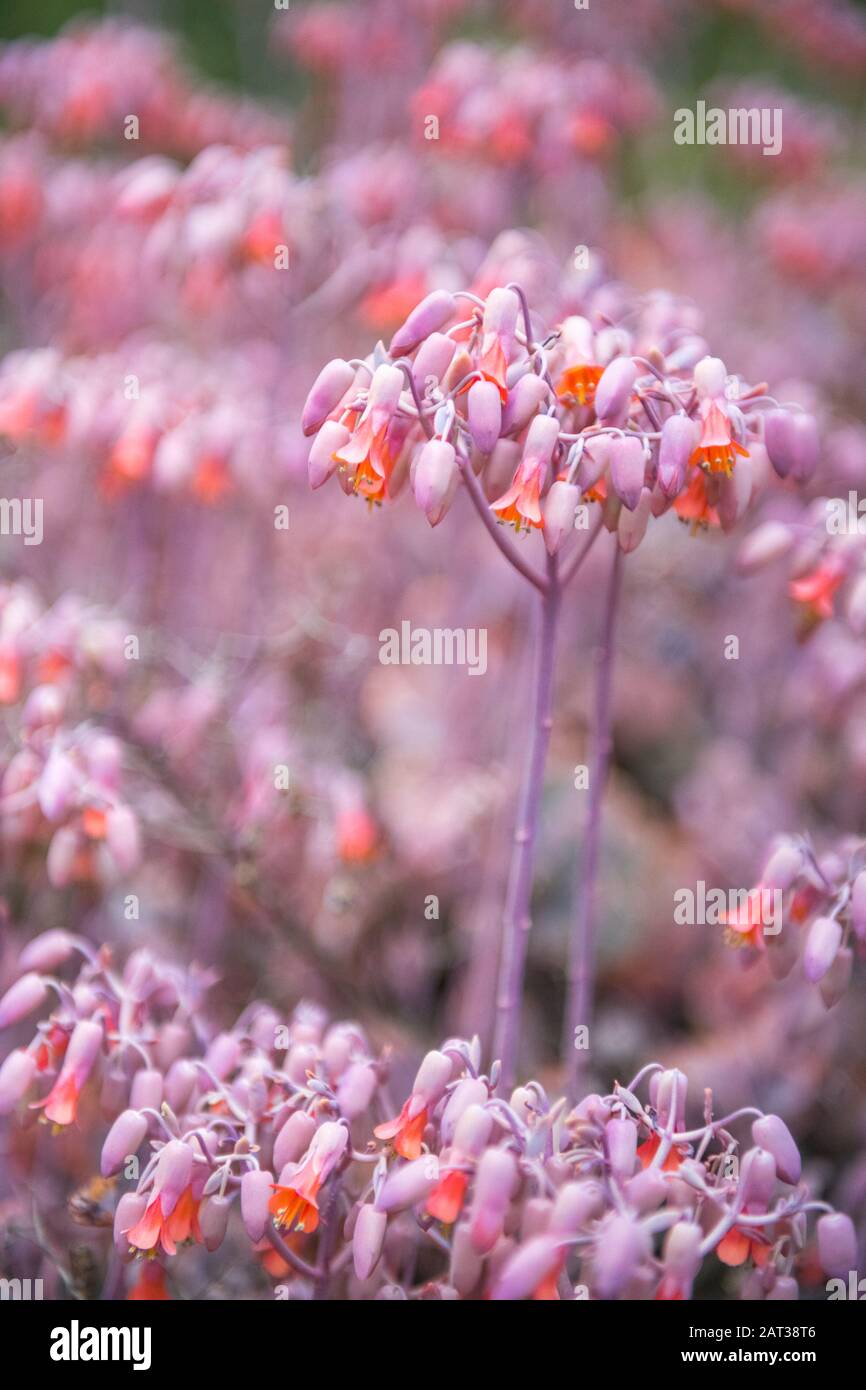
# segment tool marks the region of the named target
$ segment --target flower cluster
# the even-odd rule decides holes
[[[95,1099],[109,1124],[101,1143],[100,1170],[114,1196],[114,1244],[122,1260],[157,1259],[161,1270],[134,1274],[129,1297],[166,1297],[166,1264],[195,1244],[210,1252],[245,1238],[272,1277],[306,1297],[316,1288],[349,1290],[354,1297],[538,1299],[647,1297],[687,1300],[707,1261],[745,1269],[744,1297],[794,1299],[808,1246],[807,1217],[816,1212],[819,1264],[829,1276],[855,1266],[855,1238],[850,1221],[807,1194],[796,1144],[781,1118],[749,1108],[717,1118],[707,1092],[699,1124],[687,1125],[687,1077],[653,1063],[608,1095],[588,1095],[572,1109],[533,1081],[500,1095],[497,1066],[483,1072],[478,1040],[450,1039],[424,1057],[396,1115],[391,1113],[387,1058],[374,1055],[364,1031],[354,1023],[329,1024],[319,1009],[301,1005],[285,1023],[268,1004],[250,1004],[230,1031],[202,1033],[198,1020],[203,981],[141,948],[118,970],[107,947],[97,952],[78,936],[56,929],[33,939],[20,953],[18,977],[0,1001],[0,1027],[10,1028],[57,999],[29,1042],[9,1052],[0,1068],[0,1110],[31,1126],[40,1116],[58,1136],[75,1123],[97,1127]]]
[[[307,398],[302,421],[305,433],[315,435],[308,464],[314,489],[336,473],[344,490],[375,504],[396,496],[408,481],[431,526],[439,524],[452,504],[460,476],[477,503],[517,531],[539,529],[552,556],[586,519],[587,504],[598,504],[604,524],[627,553],[638,548],[650,520],[671,509],[692,528],[735,525],[767,477],[763,416],[776,402],[707,355],[683,308],[651,300],[637,329],[611,325],[601,315],[569,316],[548,334],[539,333],[518,285],[493,288],[483,302],[470,292],[433,291],[413,309],[385,351],[381,345],[364,361],[333,360],[322,369]],[[805,483],[817,466],[817,425],[810,415],[773,408],[772,458],[778,470]]]

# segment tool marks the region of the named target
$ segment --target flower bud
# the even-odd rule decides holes
[[[468,1298],[478,1286],[484,1265],[483,1258],[476,1251],[471,1239],[468,1223],[464,1222],[456,1227],[452,1236],[450,1270],[450,1281],[463,1298]]]
[[[457,1083],[450,1094],[443,1110],[440,1127],[442,1147],[449,1147],[453,1142],[457,1124],[464,1112],[471,1106],[483,1106],[488,1098],[488,1089],[484,1081],[478,1078],[466,1077]]]
[[[336,421],[328,420],[321,427],[312,443],[308,458],[308,476],[311,488],[315,490],[323,485],[338,468],[338,460],[334,457],[350,440],[351,432],[345,425]]]
[[[415,462],[413,477],[413,489],[416,502],[423,512],[431,526],[436,526],[445,515],[453,499],[458,480],[458,471],[454,447],[448,442],[432,438],[423,447]],[[498,394],[493,386],[494,393]]]
[[[501,433],[512,435],[520,433],[538,411],[550,399],[550,390],[544,379],[533,372],[528,372],[521,377],[510,392],[502,414]]]
[[[576,484],[561,480],[555,480],[551,486],[542,504],[542,511],[544,519],[544,541],[549,554],[555,555],[568,535],[574,532],[576,511],[581,499],[581,489]]]
[[[137,816],[130,806],[123,804],[115,804],[106,812],[106,846],[117,869],[122,874],[129,874],[138,864],[141,857],[141,840]]]
[[[625,1118],[615,1118],[608,1121],[605,1127],[605,1143],[609,1166],[615,1178],[621,1183],[633,1175],[636,1163],[637,1141],[637,1127],[632,1120]]]
[[[724,395],[727,376],[727,370],[725,364],[721,359],[709,356],[705,356],[694,366],[693,381],[696,392],[701,399],[711,398],[716,399]]]
[[[37,973],[31,972],[20,977],[0,999],[0,1028],[4,1028],[18,1022],[43,1003],[48,995],[47,987]]]
[[[659,487],[666,498],[673,499],[679,494],[685,482],[690,457],[697,443],[697,429],[694,421],[683,413],[669,417],[663,424],[660,438],[657,475]]]
[[[367,1279],[373,1274],[380,1258],[387,1226],[387,1214],[383,1211],[377,1210],[371,1203],[366,1203],[359,1210],[352,1237],[353,1262],[356,1276],[362,1281]]]
[[[685,1126],[685,1112],[688,1089],[688,1079],[682,1071],[674,1068],[653,1074],[650,1080],[650,1097],[657,1112],[660,1126],[665,1129],[682,1130]]]
[[[826,1008],[831,1008],[843,998],[850,986],[853,972],[854,955],[850,947],[842,946],[829,970],[819,983],[819,990],[823,1002]]]
[[[204,1245],[209,1252],[215,1251],[222,1243],[225,1237],[232,1202],[227,1197],[216,1194],[203,1199],[199,1212],[199,1225]]]
[[[778,1176],[783,1182],[793,1185],[800,1180],[802,1164],[798,1148],[788,1128],[782,1119],[774,1114],[767,1114],[755,1120],[751,1128],[753,1142],[771,1154],[774,1160]]]
[[[298,1161],[308,1148],[316,1129],[316,1121],[304,1111],[295,1111],[288,1118],[280,1130],[274,1143],[273,1156],[274,1168],[279,1172],[288,1163]]]
[[[829,1213],[820,1217],[817,1223],[817,1232],[818,1254],[822,1269],[831,1277],[845,1278],[852,1270],[856,1270],[858,1262],[858,1249],[855,1229],[850,1217],[842,1213]]]
[[[815,918],[808,930],[803,957],[803,966],[806,979],[813,983],[820,981],[832,966],[842,942],[843,932],[842,927],[837,919],[826,916]]]
[[[195,1087],[199,1074],[193,1062],[185,1058],[181,1058],[171,1065],[165,1079],[164,1088],[165,1099],[173,1111],[180,1112],[184,1110],[188,1103]]]
[[[147,1195],[133,1192],[126,1192],[120,1197],[115,1210],[113,1229],[113,1238],[116,1251],[125,1260],[132,1259],[137,1252],[132,1252],[126,1233],[139,1223],[145,1213],[148,1203]]]
[[[156,1163],[154,1176],[153,1195],[159,1196],[163,1215],[170,1215],[184,1191],[189,1186],[193,1168],[193,1154],[191,1148],[181,1140],[171,1140],[160,1150]]]
[[[392,357],[399,357],[410,352],[432,333],[437,332],[453,317],[455,310],[455,302],[453,296],[447,291],[440,289],[431,292],[419,302],[393,336],[390,344],[389,353]]]
[[[624,1191],[630,1207],[638,1214],[645,1214],[660,1207],[667,1198],[668,1185],[660,1169],[649,1167],[640,1171],[625,1184]]]
[[[522,459],[524,464],[547,465],[551,460],[559,435],[559,422],[554,416],[544,415],[536,415],[531,424],[527,433]]]
[[[783,842],[773,852],[767,861],[761,875],[762,887],[785,892],[791,887],[799,875],[803,866],[803,854],[800,847],[789,842]]]
[[[560,1189],[550,1215],[549,1228],[551,1232],[573,1235],[579,1232],[585,1224],[599,1214],[603,1199],[600,1186],[594,1182],[582,1181],[566,1182]]]
[[[481,454],[487,455],[491,453],[499,437],[502,423],[502,409],[500,393],[495,383],[487,380],[478,380],[470,387],[467,398],[467,415],[469,430],[474,444]]]
[[[775,408],[764,417],[764,443],[771,462],[778,475],[784,478],[790,476],[793,480],[802,483],[810,480],[817,468],[820,454],[820,446],[817,422],[813,416],[804,412],[792,412]]]
[[[80,773],[69,755],[56,740],[51,749],[44,769],[39,779],[38,802],[43,815],[50,821],[57,821],[66,813],[74,801],[80,782]]]
[[[425,1154],[419,1158],[404,1163],[399,1167],[392,1167],[375,1201],[376,1211],[390,1213],[404,1210],[424,1202],[438,1184],[439,1178],[439,1164],[435,1155]]]
[[[775,1187],[777,1175],[774,1157],[769,1151],[761,1148],[754,1148],[747,1151],[743,1156],[740,1166],[738,1190],[738,1202],[741,1209],[754,1210],[766,1210]]]
[[[51,929],[38,935],[25,945],[19,956],[19,965],[26,970],[49,971],[56,969],[60,965],[71,955],[75,948],[75,944],[71,935],[62,929]]]
[[[415,1078],[412,1089],[412,1095],[421,1097],[429,1108],[438,1101],[450,1079],[452,1068],[451,1058],[433,1049],[427,1053],[420,1066]]]
[[[204,1060],[206,1065],[219,1081],[223,1081],[233,1073],[239,1064],[241,1053],[241,1045],[239,1040],[233,1033],[223,1032],[213,1039],[206,1052]]]
[[[618,423],[625,414],[637,376],[637,370],[631,357],[616,357],[605,369],[596,387],[594,406],[597,418],[601,421]]]
[[[454,1150],[463,1157],[478,1157],[484,1150],[489,1139],[494,1119],[490,1111],[479,1105],[474,1105],[467,1108],[461,1116],[456,1126],[454,1136]]]
[[[610,476],[614,491],[624,506],[633,511],[637,506],[643,493],[645,470],[645,457],[642,441],[635,436],[615,436],[610,445]]]
[[[593,1284],[598,1297],[605,1299],[615,1299],[634,1277],[649,1253],[649,1239],[643,1227],[630,1216],[614,1215],[605,1222],[597,1237],[593,1261]]]
[[[475,1250],[480,1254],[489,1253],[502,1233],[507,1212],[517,1184],[518,1172],[513,1155],[503,1148],[490,1148],[482,1155],[476,1170],[475,1187],[470,1215],[470,1239]]]
[[[454,340],[440,333],[432,333],[420,346],[413,362],[412,375],[417,390],[423,398],[431,385],[439,386],[444,380],[456,352],[456,344]]]
[[[351,386],[355,378],[355,371],[345,360],[337,358],[327,363],[318,374],[307,396],[302,412],[301,427],[304,435],[309,436],[317,432]]]
[[[336,1093],[337,1102],[341,1115],[350,1120],[355,1119],[366,1111],[375,1093],[378,1082],[375,1066],[368,1062],[356,1062],[350,1064],[340,1079]]]
[[[563,1259],[563,1246],[561,1240],[549,1235],[542,1234],[528,1240],[513,1251],[504,1263],[493,1284],[489,1297],[494,1301],[515,1301],[527,1298],[554,1272]]]
[[[242,1176],[240,1186],[240,1198],[242,1222],[249,1238],[256,1244],[262,1239],[269,1221],[269,1203],[271,1198],[273,1185],[273,1175],[271,1171],[259,1169],[247,1169]]]
[[[775,1279],[772,1287],[766,1295],[766,1301],[796,1301],[799,1297],[799,1289],[796,1279],[790,1276],[780,1276]]]
[[[136,1154],[146,1134],[148,1126],[147,1118],[134,1109],[130,1108],[123,1111],[117,1118],[109,1130],[104,1142],[101,1153],[100,1169],[102,1177],[109,1177],[121,1168],[128,1157]]]
[[[130,1106],[136,1110],[146,1108],[158,1109],[162,1102],[164,1089],[164,1079],[162,1073],[155,1069],[143,1068],[134,1073],[130,1090]]]
[[[23,1049],[15,1049],[6,1058],[0,1067],[0,1115],[8,1114],[24,1096],[36,1074],[37,1066],[35,1057],[29,1052]]]
[[[650,488],[643,487],[636,507],[633,511],[621,510],[617,525],[617,539],[620,550],[625,554],[633,553],[638,547],[645,536],[652,509],[652,492]]]

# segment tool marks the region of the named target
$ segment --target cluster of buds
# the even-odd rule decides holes
[[[447,154],[508,166],[528,166],[542,172],[576,154],[588,159],[601,160],[611,157],[625,134],[643,128],[657,111],[656,93],[645,72],[597,59],[565,61],[527,49],[513,48],[498,53],[477,43],[459,42],[442,49],[424,84],[412,98],[412,110],[422,135],[432,114],[438,120],[438,146]]]
[[[388,1101],[387,1058],[373,1056],[363,1029],[353,1023],[329,1024],[318,1009],[301,1005],[285,1025],[268,1004],[250,1005],[231,1030],[209,1035],[197,1019],[203,981],[139,949],[118,972],[106,947],[97,952],[74,935],[56,929],[32,940],[19,956],[19,976],[0,1001],[0,1027],[20,1026],[53,995],[58,1002],[29,1043],[10,1051],[0,1069],[0,1111],[27,1126],[39,1116],[60,1132],[94,1111],[91,1094],[110,1123],[101,1145],[101,1174],[115,1190],[114,1241],[121,1259],[158,1258],[162,1266],[193,1244],[213,1252],[227,1239],[250,1243],[272,1277],[295,1284],[298,1298],[318,1287],[360,1298],[688,1298],[705,1261],[745,1269],[744,1296],[794,1299],[810,1213],[818,1213],[818,1252],[828,1276],[853,1268],[857,1252],[852,1224],[805,1189],[798,1148],[781,1118],[749,1108],[716,1119],[708,1092],[700,1124],[687,1127],[687,1078],[651,1063],[627,1086],[588,1096],[571,1110],[533,1081],[498,1095],[498,1064],[483,1072],[479,1040],[450,1039],[426,1055],[399,1110]],[[154,1279],[157,1295],[137,1280],[135,1297],[165,1296],[165,1281]],[[751,1146],[733,1134],[750,1120]],[[63,979],[73,959],[81,963],[75,979]]]
[[[72,883],[108,883],[131,871],[140,859],[140,839],[137,816],[122,797],[123,749],[120,741],[89,718],[122,673],[124,635],[117,620],[69,599],[46,611],[26,584],[12,584],[0,591],[0,700],[17,720],[17,736],[3,762],[0,784],[0,840],[14,860],[32,846],[47,846],[48,878],[57,888]]]
[[[182,68],[173,41],[145,26],[114,20],[72,26],[49,41],[17,40],[0,48],[0,107],[11,124],[39,128],[68,147],[107,143],[117,146],[130,135],[125,124],[133,112],[139,123],[135,136],[144,146],[188,158],[209,144],[225,144],[248,149],[286,139],[285,123],[256,102],[201,89]]]
[[[747,949],[754,960],[765,954],[770,971],[777,980],[786,977],[798,963],[805,979],[817,988],[827,1009],[833,1007],[849,989],[856,959],[866,957],[866,844],[850,837],[826,853],[817,855],[807,837],[778,838],[767,859],[757,884],[750,890],[740,909],[726,916],[725,933],[728,945]],[[781,919],[776,909],[781,902]]]
[[[328,362],[312,386],[302,417],[304,433],[316,435],[309,456],[309,478],[314,489],[336,473],[343,489],[376,504],[395,496],[408,481],[431,526],[440,523],[452,503],[461,475],[475,502],[518,531],[540,530],[551,555],[557,553],[573,530],[588,525],[588,504],[597,504],[604,524],[626,552],[637,549],[651,520],[671,509],[692,528],[735,525],[769,475],[761,421],[775,403],[762,386],[749,387],[717,358],[706,356],[701,338],[684,331],[689,318],[672,313],[665,326],[653,312],[654,336],[573,314],[539,342],[523,291],[511,285],[493,289],[484,301],[468,292],[431,291],[398,329],[387,350],[380,344],[366,360]],[[817,462],[816,426],[810,416],[775,410],[793,434],[797,481],[805,481]],[[783,447],[774,447],[772,456],[779,470]]]

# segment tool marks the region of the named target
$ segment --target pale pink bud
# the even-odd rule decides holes
[[[520,302],[515,292],[504,288],[494,288],[488,296],[485,305],[482,328],[484,335],[495,334],[506,340],[512,339],[515,333],[520,306]]]
[[[355,370],[342,359],[337,358],[326,364],[318,374],[308,394],[303,408],[301,424],[303,434],[308,436],[317,432],[351,386],[355,378]]]
[[[534,373],[526,373],[518,381],[509,394],[502,416],[501,433],[506,434],[516,434],[523,430],[542,405],[546,403],[550,396],[550,390],[543,378]]]
[[[605,1127],[605,1142],[609,1166],[614,1176],[621,1182],[633,1175],[636,1162],[637,1144],[637,1126],[632,1120],[624,1118],[615,1118],[608,1121]]]
[[[643,1227],[629,1216],[614,1215],[606,1221],[597,1238],[593,1263],[593,1283],[597,1295],[604,1299],[615,1299],[634,1277],[649,1253],[649,1238]]]
[[[373,1064],[366,1062],[351,1063],[340,1079],[336,1093],[336,1098],[341,1114],[351,1120],[364,1113],[370,1104],[377,1087],[377,1074]]]
[[[576,1181],[566,1183],[558,1192],[550,1215],[549,1228],[551,1232],[573,1235],[579,1232],[587,1222],[597,1216],[603,1203],[602,1191],[597,1183]]]
[[[466,1109],[461,1116],[456,1126],[454,1136],[454,1148],[460,1156],[477,1157],[483,1152],[490,1137],[493,1121],[490,1111],[479,1105],[473,1105]]]
[[[544,518],[544,541],[550,555],[557,554],[567,536],[574,531],[576,511],[581,499],[581,488],[576,484],[561,480],[555,480],[551,486],[542,504],[542,510]]]
[[[445,290],[433,290],[412,310],[408,317],[392,338],[389,350],[391,357],[398,357],[410,352],[432,333],[437,332],[453,317],[455,310],[455,302],[453,296]]]
[[[761,876],[762,887],[787,891],[799,876],[803,866],[803,853],[800,847],[789,842],[783,842],[773,852],[767,861]]]
[[[375,1204],[377,1210],[384,1213],[401,1211],[424,1202],[438,1184],[439,1178],[439,1166],[436,1156],[428,1154],[391,1169],[378,1195]]]
[[[556,417],[547,415],[536,415],[531,424],[527,433],[522,460],[525,464],[546,465],[550,463],[559,435],[559,423]]]
[[[77,1091],[81,1089],[91,1072],[99,1054],[103,1040],[103,1030],[100,1024],[87,1020],[77,1022],[73,1029],[56,1085],[70,1078],[74,1079]]]
[[[652,510],[652,490],[645,486],[641,492],[637,505],[633,511],[621,510],[617,526],[617,539],[620,550],[625,554],[633,553],[644,539]]]
[[[778,1176],[782,1181],[794,1186],[800,1179],[802,1166],[800,1153],[790,1131],[782,1119],[774,1114],[767,1114],[755,1120],[751,1128],[753,1142],[771,1154],[774,1160]]]
[[[373,1273],[380,1258],[387,1226],[387,1214],[383,1211],[377,1210],[372,1204],[368,1203],[363,1205],[358,1213],[352,1238],[353,1262],[356,1276],[362,1281],[368,1279]]]
[[[637,370],[631,357],[616,357],[605,369],[596,387],[594,406],[597,418],[601,421],[618,423],[626,411],[637,376]]]
[[[21,716],[23,726],[30,732],[44,728],[56,728],[63,716],[65,705],[64,691],[54,685],[42,685],[35,688],[27,698]]]
[[[109,1177],[121,1168],[128,1157],[136,1154],[145,1136],[148,1126],[147,1118],[134,1109],[130,1108],[123,1111],[112,1124],[104,1141],[101,1153],[100,1170],[103,1177]]]
[[[541,1234],[528,1240],[514,1251],[504,1263],[491,1289],[490,1298],[494,1301],[518,1301],[529,1297],[557,1268],[563,1260],[563,1247],[560,1239],[555,1236]]]
[[[22,1049],[16,1049],[9,1054],[0,1067],[0,1115],[8,1114],[17,1105],[31,1085],[37,1070],[36,1059],[32,1054]]]
[[[413,490],[416,502],[423,512],[431,526],[436,526],[443,518],[453,499],[458,480],[458,473],[455,450],[451,444],[443,440],[431,439],[424,445],[415,463],[413,479]]]
[[[666,1277],[679,1287],[686,1294],[690,1293],[693,1280],[701,1265],[700,1247],[702,1239],[701,1227],[688,1221],[680,1221],[669,1230],[665,1239],[663,1249],[663,1259]]]
[[[451,1059],[444,1054],[432,1049],[425,1056],[416,1075],[411,1095],[423,1098],[428,1110],[440,1099],[451,1076],[452,1066]]]
[[[47,987],[37,973],[32,972],[22,976],[0,999],[0,1028],[4,1028],[19,1021],[45,1001],[48,993]]]
[[[638,438],[629,436],[616,436],[611,442],[609,454],[611,483],[616,494],[625,507],[632,511],[638,506],[644,486],[645,466],[645,457],[642,443]]]
[[[660,1126],[665,1129],[682,1130],[685,1126],[685,1112],[688,1088],[688,1080],[685,1074],[676,1068],[652,1074],[650,1082],[650,1095],[652,1103],[657,1112]]]
[[[480,1254],[488,1254],[502,1234],[506,1215],[516,1188],[518,1175],[517,1168],[513,1155],[505,1149],[493,1148],[487,1150],[480,1159],[476,1170],[475,1185],[470,1216],[470,1237],[475,1250]]]
[[[850,1217],[842,1213],[829,1213],[820,1217],[817,1223],[817,1238],[819,1259],[822,1268],[829,1276],[844,1278],[853,1270],[857,1269],[858,1259],[857,1241],[855,1229]]]
[[[136,1226],[144,1215],[148,1204],[148,1195],[131,1192],[126,1192],[120,1197],[115,1210],[113,1232],[114,1245],[117,1252],[124,1260],[132,1259],[137,1252],[132,1252],[126,1233]]]
[[[819,983],[819,990],[823,1002],[826,1008],[831,1008],[843,998],[849,988],[853,973],[854,956],[851,948],[842,945],[830,969]]]
[[[468,1223],[464,1222],[456,1226],[452,1237],[450,1271],[451,1283],[464,1298],[469,1297],[478,1285],[483,1269],[483,1259],[475,1249],[471,1239]]]
[[[304,1111],[297,1111],[290,1115],[280,1130],[274,1143],[273,1158],[274,1169],[281,1171],[286,1164],[298,1161],[308,1148],[316,1129],[316,1121]]]
[[[56,831],[51,840],[46,858],[46,870],[49,881],[54,888],[67,887],[72,880],[78,855],[78,836],[71,826],[62,826]]]
[[[204,1198],[199,1211],[199,1224],[204,1245],[211,1252],[219,1248],[225,1237],[231,1206],[230,1198],[217,1194]]]
[[[716,399],[724,396],[727,374],[727,370],[724,362],[718,358],[706,356],[695,365],[693,375],[693,381],[696,392],[700,398],[711,398]]]
[[[456,352],[456,344],[454,340],[440,333],[432,333],[420,346],[413,362],[412,374],[415,385],[422,399],[431,386],[439,387],[444,380]]]
[[[625,1184],[624,1191],[630,1207],[638,1214],[645,1214],[658,1208],[666,1200],[668,1184],[659,1169],[649,1167],[639,1172]]]
[[[351,433],[347,426],[335,421],[329,420],[324,423],[318,432],[311,446],[308,459],[308,476],[311,488],[316,489],[322,486],[340,466],[335,456],[350,441]]]
[[[23,968],[41,971],[51,971],[68,959],[76,947],[71,935],[62,929],[51,929],[33,938],[22,950],[19,957],[19,963]]]
[[[781,477],[789,477],[802,484],[810,480],[817,468],[820,455],[820,444],[817,422],[813,416],[804,412],[791,412],[778,409],[768,412],[764,422],[764,441],[767,453],[774,468]]]
[[[753,1210],[765,1210],[773,1193],[777,1175],[775,1160],[771,1152],[762,1148],[754,1148],[746,1152],[741,1159],[738,1192],[738,1198],[742,1208]]]
[[[48,821],[56,821],[66,813],[74,801],[80,780],[79,772],[69,755],[55,741],[39,781],[38,798],[40,809]]]
[[[832,966],[842,942],[843,932],[842,927],[837,919],[829,917],[818,917],[812,922],[807,934],[803,957],[803,966],[806,979],[813,983],[819,982]]]
[[[383,364],[376,368],[370,384],[367,405],[364,412],[364,418],[369,416],[376,431],[388,424],[396,409],[405,383],[405,378],[401,369],[391,365]]]
[[[206,1065],[218,1080],[225,1080],[239,1065],[241,1054],[241,1047],[240,1040],[232,1033],[222,1032],[210,1044],[205,1054],[204,1060]]]
[[[478,380],[472,385],[467,395],[467,415],[469,430],[475,447],[484,455],[491,453],[499,437],[502,423],[502,410],[500,393],[495,383],[485,380]]]
[[[673,499],[679,494],[685,481],[689,460],[697,442],[697,429],[694,421],[682,413],[670,417],[663,423],[660,440],[657,475],[659,487],[666,498]]]
[[[106,814],[106,846],[118,870],[122,873],[130,873],[138,864],[141,857],[141,841],[137,816],[129,806],[121,804],[110,807]]]
[[[198,1073],[194,1063],[185,1058],[181,1058],[172,1064],[166,1076],[164,1089],[165,1099],[173,1111],[180,1112],[187,1106],[196,1084]]]
[[[248,1236],[255,1244],[262,1239],[269,1221],[269,1202],[272,1195],[273,1175],[269,1170],[247,1169],[241,1178],[240,1191],[241,1217]]]
[[[152,1068],[141,1068],[133,1076],[130,1091],[130,1106],[136,1110],[145,1108],[158,1109],[162,1103],[164,1087],[164,1078],[161,1072]]]
[[[470,1106],[483,1106],[488,1098],[488,1089],[485,1083],[478,1078],[466,1077],[457,1083],[450,1094],[443,1110],[440,1128],[443,1148],[452,1145],[457,1123],[462,1115]]]

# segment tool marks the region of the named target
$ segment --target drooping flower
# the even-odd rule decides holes
[[[321,1187],[342,1157],[348,1144],[348,1131],[345,1125],[327,1120],[318,1128],[306,1153],[298,1164],[287,1165],[280,1177],[280,1182],[274,1185],[268,1208],[278,1226],[309,1233],[317,1229],[319,1218],[317,1197]]]
[[[192,1239],[201,1242],[202,1236],[198,1220],[201,1191],[196,1195],[193,1187],[194,1163],[192,1149],[181,1140],[170,1140],[159,1153],[148,1204],[141,1218],[125,1232],[129,1245],[142,1252],[151,1252],[161,1247],[165,1253],[172,1256],[176,1253],[177,1245]]]
[[[66,1049],[62,1066],[57,1078],[47,1097],[32,1104],[31,1108],[44,1109],[45,1117],[56,1126],[66,1126],[75,1120],[81,1091],[91,1072],[98,1056],[103,1041],[103,1030],[100,1024],[85,1019],[76,1024]]]
[[[382,501],[386,493],[386,486],[396,461],[396,452],[388,436],[404,383],[403,374],[399,368],[384,364],[376,369],[371,382],[366,405],[354,425],[350,440],[333,454],[338,463],[350,471],[354,490],[372,503]]]
[[[539,504],[546,473],[559,435],[559,424],[554,416],[537,415],[530,426],[523,455],[508,490],[491,504],[491,509],[500,521],[513,525],[517,531],[531,528],[544,529],[544,518]]]
[[[393,1140],[393,1147],[398,1154],[408,1160],[420,1157],[423,1137],[430,1112],[443,1093],[451,1074],[451,1061],[443,1053],[432,1051],[426,1055],[419,1069],[410,1095],[397,1117],[376,1127],[374,1133],[377,1138],[384,1140]]]

